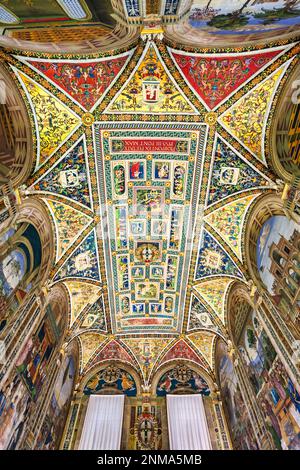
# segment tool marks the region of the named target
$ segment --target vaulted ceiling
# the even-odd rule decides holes
[[[63,283],[70,299],[68,341],[78,338],[81,350],[81,369],[83,373],[92,365],[112,357],[124,360],[140,371],[146,384],[158,365],[175,358],[189,358],[211,372],[214,366],[214,347],[217,336],[227,337],[226,300],[230,286],[236,281],[248,282],[245,260],[244,233],[249,211],[259,196],[270,191],[275,178],[269,167],[265,147],[270,121],[279,91],[295,65],[299,44],[280,42],[267,48],[247,47],[241,50],[190,50],[147,40],[127,50],[115,50],[113,54],[94,54],[87,57],[24,53],[5,54],[5,60],[26,101],[32,124],[35,157],[34,170],[26,184],[25,193],[42,201],[49,213],[56,245],[56,252],[49,283]]]
[[[246,45],[290,38],[299,31],[300,17],[299,0],[231,0],[230,2],[221,0],[53,0],[2,0],[0,4],[0,44],[19,49],[42,51],[85,53],[101,49],[110,50],[117,43],[123,47],[134,39],[138,38],[140,30],[144,28],[158,31],[163,25],[165,37],[181,44],[199,47],[218,47],[240,47],[241,43]]]

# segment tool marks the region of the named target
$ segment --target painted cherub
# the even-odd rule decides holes
[[[130,390],[134,388],[134,382],[131,380],[130,379],[127,374],[123,372],[121,376],[121,382],[123,391],[124,390]]]

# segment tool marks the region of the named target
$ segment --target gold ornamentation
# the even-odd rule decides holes
[[[217,120],[217,113],[214,112],[210,112],[205,115],[205,123],[209,125],[210,126],[214,126],[216,124]]]
[[[82,115],[82,121],[84,125],[88,127],[92,125],[93,124],[95,119],[94,118],[93,114],[89,113],[86,113]]]

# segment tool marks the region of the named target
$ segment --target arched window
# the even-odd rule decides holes
[[[31,128],[29,118],[25,104],[19,92],[15,82],[11,79],[9,74],[3,66],[0,66],[0,186],[5,183],[11,182],[13,187],[16,187],[23,183],[29,175],[33,164],[32,141]]]
[[[6,237],[10,248],[0,260],[0,331],[4,329],[7,323],[8,319],[19,306],[30,291],[37,280],[42,256],[42,249],[40,237],[35,227],[29,223],[21,223],[15,230],[11,229],[7,232]]]
[[[275,305],[284,319],[289,319],[289,327],[298,338],[300,334],[298,320],[300,313],[298,302],[300,297],[299,282],[300,271],[298,272],[300,264],[298,257],[298,241],[300,234],[300,225],[293,220],[288,218],[284,215],[280,215],[279,201],[273,196],[268,196],[260,200],[249,219],[248,232],[248,240],[251,251],[249,258],[249,269],[252,274],[253,280],[268,292],[270,299]],[[252,244],[255,246],[255,253],[253,253]],[[290,269],[292,263],[295,268]],[[275,214],[270,217],[270,212]]]
[[[269,147],[269,155],[271,156],[272,164],[278,176],[286,181],[292,181],[295,175],[299,175],[299,155],[297,142],[299,141],[299,130],[300,106],[298,96],[298,89],[295,85],[299,75],[299,63],[291,72],[275,106],[273,117],[270,126],[270,138],[267,139]]]

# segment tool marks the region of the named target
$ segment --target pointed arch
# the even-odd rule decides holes
[[[270,164],[278,176],[288,183],[292,183],[300,178],[300,164],[298,147],[299,135],[300,103],[299,85],[300,85],[299,79],[300,67],[298,62],[290,64],[291,70],[280,91],[278,98],[273,104],[271,110],[271,117],[266,135],[267,149],[266,154]]]
[[[33,152],[33,145],[30,121],[26,105],[19,91],[15,82],[11,77],[10,73],[6,69],[4,65],[0,65],[0,161],[0,186],[4,183],[10,181],[13,187],[18,187],[26,181],[32,171],[34,163]]]

